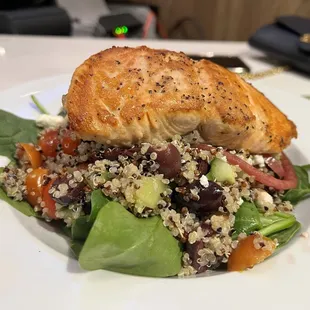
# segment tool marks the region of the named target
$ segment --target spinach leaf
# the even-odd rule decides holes
[[[310,164],[301,166],[302,168],[306,170],[310,170]]]
[[[262,226],[262,228],[272,225],[272,224],[277,222],[283,220],[283,218],[275,215],[265,216],[262,214],[260,215],[260,219]]]
[[[262,224],[263,228],[271,225],[284,219],[294,218],[295,219],[294,215],[282,212],[274,212],[272,215],[266,216],[262,214],[260,214],[260,220]]]
[[[83,247],[83,242],[79,241],[75,241],[71,243],[70,248],[76,258],[78,259],[81,251]]]
[[[262,224],[260,218],[260,214],[256,207],[253,203],[245,202],[239,207],[239,208],[235,216],[235,222],[234,227],[235,231],[233,237],[234,238],[235,238],[242,232],[249,234],[254,231],[259,229],[262,228]]]
[[[293,204],[295,205],[296,204],[304,199],[308,198],[307,197],[310,193],[310,188],[306,189],[292,189],[287,192],[284,196],[284,200],[288,200],[289,201]]]
[[[282,218],[282,219],[271,224],[265,227],[264,227],[257,232],[261,233],[264,236],[269,236],[273,234],[281,231],[291,227],[292,226],[296,223],[296,218],[293,216],[292,216],[288,218]]]
[[[45,114],[49,114],[47,110],[45,108],[38,100],[34,95],[32,95],[30,96],[33,102],[40,112],[40,113]]]
[[[54,221],[49,224],[54,224],[56,226],[55,224],[59,222],[60,222],[57,228],[58,228],[58,231],[63,235],[67,237],[71,238],[71,227],[65,226],[67,225],[63,222],[58,221]]]
[[[88,222],[88,216],[81,216],[72,223],[71,232],[71,236],[73,240],[84,240],[86,239],[91,228],[93,224],[94,223]]]
[[[235,216],[235,222],[234,227],[235,231],[232,236],[233,239],[236,239],[241,232],[247,233],[247,235],[255,231],[259,231],[262,235],[267,236],[277,233],[290,228],[296,223],[296,219],[293,215],[281,212],[275,212],[274,214],[267,216],[259,213],[255,205],[248,202],[244,202],[240,207],[237,212]]]
[[[91,212],[89,216],[89,222],[94,223],[94,222],[96,219],[98,213],[102,207],[106,205],[109,201],[109,199],[104,195],[100,189],[96,189],[98,190],[94,190],[91,194]]]
[[[4,190],[0,187],[0,199],[6,202],[16,209],[22,213],[27,216],[34,216],[39,217],[39,216],[34,210],[27,202],[23,201],[18,201],[8,197]]]
[[[15,144],[18,142],[35,143],[37,142],[38,129],[34,120],[29,120],[21,118],[10,113],[2,110],[0,110],[0,154],[14,160],[14,155],[16,148]]]
[[[297,188],[289,190],[286,192],[283,198],[285,200],[287,200],[294,204],[296,204],[300,201],[306,198],[310,193],[310,187],[309,178],[307,170],[306,170],[308,166],[294,166],[295,171],[298,178],[298,183]]]
[[[310,184],[309,183],[309,176],[307,170],[301,166],[294,166],[295,172],[297,176],[298,180],[298,184],[297,188],[306,189],[304,188],[309,188]]]
[[[164,277],[176,275],[181,270],[181,258],[182,252],[178,241],[172,235],[167,228],[163,226],[161,218],[157,216],[145,219],[137,218],[117,202],[109,202],[105,207],[100,209],[95,222],[87,238],[79,256],[79,263],[83,269],[90,270],[104,269],[129,274],[145,276]]]
[[[276,239],[278,240],[278,244],[277,249],[281,248],[282,247],[290,241],[296,233],[300,230],[301,226],[301,225],[297,220],[291,227],[276,233],[269,235],[268,237],[272,239]]]
[[[104,196],[101,190],[97,189],[98,190],[93,191],[91,195],[91,211],[90,215],[82,216],[75,220],[73,224],[72,223],[71,234],[73,240],[84,240],[86,239],[91,228],[93,224],[96,219],[97,215],[101,208],[109,202],[108,198]]]

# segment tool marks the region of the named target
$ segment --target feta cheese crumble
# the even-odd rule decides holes
[[[259,167],[263,167],[265,166],[264,157],[261,155],[254,155],[253,158],[253,164],[255,165],[259,165]]]
[[[37,126],[43,128],[51,128],[56,129],[60,127],[65,127],[67,123],[67,119],[61,116],[55,115],[42,114],[37,118],[36,122]]]
[[[207,177],[204,175],[203,174],[200,178],[200,183],[204,188],[205,186],[205,188],[209,186],[209,182]]]

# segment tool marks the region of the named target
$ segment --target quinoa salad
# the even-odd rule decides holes
[[[35,124],[39,127],[36,141],[16,143],[12,161],[0,174],[0,185],[11,204],[26,202],[40,220],[59,224],[70,237],[70,244],[83,269],[105,269],[138,275],[155,276],[189,276],[217,269],[233,271],[240,271],[251,268],[273,254],[276,250],[287,243],[300,230],[300,224],[292,213],[294,204],[299,201],[293,188],[278,187],[276,181],[286,181],[288,173],[297,180],[299,176],[284,154],[256,155],[243,150],[230,150],[205,144],[196,131],[184,136],[175,136],[172,140],[138,144],[128,148],[110,147],[96,142],[80,140],[70,129],[65,116],[41,115]],[[141,249],[117,263],[113,263],[113,246],[128,255],[136,242]],[[128,247],[123,246],[124,239],[111,239],[110,224],[132,242]],[[116,215],[111,214],[118,208],[126,215],[118,222],[112,222]],[[151,228],[147,241],[138,239],[144,234],[144,223]],[[135,221],[126,232],[122,232],[122,222],[126,226],[128,221]],[[96,249],[106,246],[108,243],[111,249],[96,253]],[[145,264],[140,268],[139,256]],[[88,266],[93,256],[96,262]],[[115,255],[117,261],[119,255],[118,251]],[[138,227],[140,231],[132,233]],[[146,257],[147,252],[154,253]]]

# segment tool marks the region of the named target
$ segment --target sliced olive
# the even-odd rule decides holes
[[[140,150],[138,147],[128,148],[124,148],[114,147],[116,148],[111,148],[104,150],[102,150],[92,154],[90,160],[91,161],[93,162],[97,160],[107,159],[112,161],[117,160],[120,155],[129,157],[133,157],[134,153],[139,151]]]
[[[209,169],[209,165],[207,161],[205,160],[199,159],[198,161],[198,165],[197,170],[198,170],[200,175],[206,175],[208,173]]]
[[[203,217],[207,215],[211,212],[217,211],[220,207],[224,206],[225,197],[223,193],[223,188],[213,181],[209,181],[208,187],[202,186],[199,180],[198,180],[190,184],[188,184],[180,189],[176,196],[176,200],[179,205],[184,206],[188,208],[190,212],[194,213],[200,217]]]
[[[85,184],[84,182],[74,182],[73,186],[70,181],[73,179],[68,179],[67,176],[63,176],[58,178],[53,182],[52,189],[53,187],[53,192],[51,195],[53,199],[54,200],[58,203],[63,205],[67,205],[78,202],[83,199],[83,198],[85,194],[84,190]],[[66,190],[63,190],[63,188],[66,188]],[[55,192],[59,192],[59,194],[57,193]],[[64,195],[63,192],[64,191]]]
[[[200,256],[198,253],[200,250],[204,248],[204,244],[202,240],[198,240],[200,241],[196,241],[194,244],[190,244],[188,241],[186,244],[185,249],[189,256],[192,262],[192,267],[198,272],[196,273],[201,273],[207,270],[207,266],[201,266],[198,262],[198,258],[199,260]]]
[[[175,177],[180,173],[181,169],[181,156],[178,150],[172,143],[167,143],[169,144],[162,146],[164,147],[151,147],[148,149],[148,153],[156,153],[156,157],[155,161],[159,164],[158,172],[162,174],[164,174],[165,177],[170,179]]]

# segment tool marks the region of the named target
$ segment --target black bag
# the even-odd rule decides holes
[[[256,31],[256,32],[249,40],[250,45],[264,52],[274,58],[292,67],[308,73],[310,73],[310,19],[296,16],[283,16],[276,19],[275,23],[264,26]]]
[[[67,13],[64,9],[54,6],[46,6],[44,7],[32,8],[8,11],[0,11],[0,33],[13,34],[30,35],[28,34],[37,35],[63,35],[68,36],[71,32],[71,22],[69,17]]]

